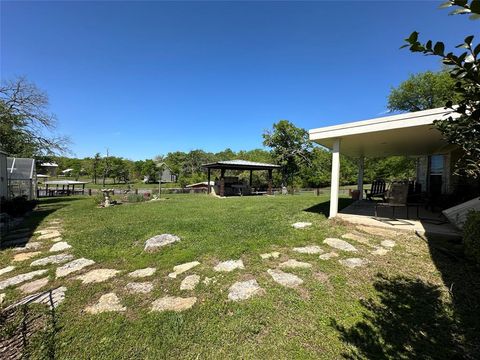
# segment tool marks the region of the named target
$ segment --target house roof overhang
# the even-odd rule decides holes
[[[453,147],[442,138],[442,134],[434,125],[434,120],[445,120],[451,116],[455,118],[461,115],[445,108],[438,108],[429,110],[414,112],[354,122],[314,129],[309,131],[310,140],[331,150],[334,142],[340,138],[340,153],[353,157],[367,156],[372,157],[381,157],[395,155],[421,155],[439,153],[448,151]]]
[[[219,161],[214,163],[210,163],[202,165],[204,168],[217,169],[242,170],[271,170],[280,168],[279,165],[264,163],[254,162],[242,160],[229,160],[225,161]]]

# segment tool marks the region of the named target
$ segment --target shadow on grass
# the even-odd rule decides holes
[[[308,212],[314,213],[321,214],[327,217],[329,216],[330,201],[327,201],[320,203],[303,210],[303,211]],[[348,206],[354,202],[355,201],[349,198],[339,198],[338,209],[340,210]]]
[[[353,359],[475,359],[480,352],[480,337],[478,333],[480,326],[480,272],[462,258],[461,253],[456,254],[447,250],[445,243],[439,245],[433,238],[428,240],[433,261],[441,273],[444,283],[450,291],[446,292],[445,288],[415,278],[377,276],[374,287],[378,294],[378,298],[360,301],[364,309],[361,320],[351,327],[341,326],[332,319],[332,324],[339,332],[341,339],[346,343],[354,346],[352,354],[344,354],[344,358]]]

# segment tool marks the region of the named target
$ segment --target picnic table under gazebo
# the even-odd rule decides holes
[[[71,195],[80,194],[84,195],[85,187],[86,182],[71,180],[54,180],[50,181],[44,181],[45,189],[45,196],[52,196]]]

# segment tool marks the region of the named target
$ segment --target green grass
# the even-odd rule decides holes
[[[156,289],[149,295],[129,295],[122,289],[129,280],[123,274],[106,283],[84,285],[70,277],[61,281],[53,279],[54,267],[50,268],[51,286],[65,284],[68,288],[65,302],[58,308],[59,331],[56,337],[57,357],[63,359],[155,359],[168,358],[191,359],[331,359],[356,355],[360,358],[449,358],[453,351],[469,348],[468,338],[459,327],[459,319],[431,250],[421,239],[407,235],[398,235],[396,249],[383,257],[373,257],[365,246],[358,244],[359,256],[373,261],[368,267],[352,270],[342,267],[336,260],[322,261],[316,256],[292,253],[291,247],[315,244],[328,248],[321,242],[327,237],[337,237],[353,228],[344,223],[327,221],[324,214],[328,211],[327,198],[309,195],[295,196],[214,198],[203,195],[174,195],[163,201],[123,205],[104,209],[96,208],[92,199],[76,197],[42,200],[39,211],[26,220],[27,225],[42,227],[50,219],[63,219],[65,240],[73,246],[72,252],[77,257],[85,257],[96,261],[95,268],[116,268],[124,273],[148,266],[157,267],[157,272],[152,278]],[[286,289],[273,282],[266,270],[289,258],[311,262],[314,269],[289,271],[302,277],[305,282],[299,289]],[[217,282],[208,286],[200,283],[195,291],[180,291],[179,286],[184,274],[173,280],[166,277],[174,265],[195,260],[202,264],[189,272],[216,278]],[[192,309],[181,313],[150,313],[151,301],[166,295],[195,296],[199,299]],[[227,301],[228,289],[236,280],[256,278],[266,294],[241,303]],[[95,302],[103,293],[114,291],[128,309],[125,313],[85,314],[82,309]],[[156,253],[143,253],[145,239],[161,233],[172,233],[180,236],[183,241]],[[247,269],[219,275],[211,269],[219,261],[239,258],[243,260]],[[274,250],[282,253],[280,260],[261,260],[259,254]],[[290,225],[297,221],[311,221],[313,227],[296,231]],[[7,264],[14,254],[10,249],[0,252],[0,262]],[[20,296],[17,290],[7,289],[7,304]],[[15,270],[19,274],[28,268],[28,261]],[[371,237],[371,241],[378,244],[382,239]]]

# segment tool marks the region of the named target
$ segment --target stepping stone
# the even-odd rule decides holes
[[[126,290],[131,293],[136,293],[143,294],[150,293],[153,289],[153,284],[150,282],[132,282],[127,284],[125,287]]]
[[[48,234],[52,234],[52,233],[56,234],[60,232],[58,231],[61,229],[55,228],[45,228],[47,229],[43,229],[35,231],[34,234],[44,235]]]
[[[34,278],[34,277],[42,275],[48,271],[46,270],[37,270],[35,271],[34,271],[18,275],[0,282],[0,290],[2,290],[10,286],[18,285],[19,284],[25,282]]]
[[[350,268],[354,268],[358,267],[363,266],[369,263],[370,262],[366,259],[356,258],[349,258],[340,260],[339,261],[341,264]]]
[[[61,224],[61,220],[57,219],[53,219],[51,220],[50,220],[46,223],[50,224],[55,225]]]
[[[292,227],[294,227],[296,229],[301,229],[309,227],[313,224],[309,222],[297,222],[293,224],[292,223]]]
[[[147,268],[141,269],[133,271],[128,274],[129,277],[138,278],[148,277],[153,275],[156,271],[156,268],[153,268],[149,267]]]
[[[23,253],[15,254],[12,261],[15,262],[19,262],[31,259],[32,258],[41,254],[41,252],[37,251],[38,252]]]
[[[120,271],[119,270],[111,269],[96,269],[88,272],[75,278],[76,279],[82,280],[82,284],[97,283],[103,282],[105,281],[116,276]]]
[[[24,245],[25,246],[13,248],[12,250],[16,252],[19,252],[31,250],[37,250],[41,248],[42,247],[42,243],[38,242],[29,242]]]
[[[389,248],[393,248],[395,245],[396,244],[395,241],[391,240],[384,240],[380,242],[383,247]]]
[[[49,250],[49,252],[56,252],[66,250],[71,248],[72,246],[70,245],[66,242],[56,242]]]
[[[347,242],[343,240],[335,238],[325,238],[324,243],[336,249],[345,251],[350,252],[357,252],[357,250],[354,246]]]
[[[209,278],[211,277],[205,277],[203,281],[202,282],[203,284],[208,285],[212,283],[213,284],[217,282],[218,281],[214,278],[216,277]]]
[[[58,264],[66,262],[71,260],[75,257],[74,256],[69,254],[57,254],[59,255],[54,255],[33,261],[30,265],[31,266],[43,266],[51,264]]]
[[[239,301],[246,300],[250,298],[255,295],[262,295],[265,291],[259,285],[255,279],[246,281],[234,283],[229,289],[228,299],[234,301]]]
[[[356,228],[361,231],[365,232],[365,233],[382,237],[394,237],[399,235],[399,233],[393,230],[385,229],[385,228],[366,226],[362,225],[358,225]]]
[[[5,293],[1,293],[0,296],[0,306],[2,304],[5,298],[6,294]]]
[[[58,237],[62,236],[60,235],[62,234],[58,231],[54,231],[43,235],[41,235],[36,239],[41,240],[46,240]]]
[[[383,256],[387,254],[390,250],[382,247],[380,246],[379,246],[375,248],[376,249],[370,252],[370,253],[374,255],[376,255]]]
[[[0,270],[0,275],[2,275],[9,272],[13,271],[15,268],[15,266],[9,266],[5,267],[1,269]]]
[[[50,239],[50,241],[55,242],[59,242],[63,240],[62,237],[58,237],[56,238]]]
[[[279,267],[282,268],[310,268],[313,266],[310,264],[305,262],[301,262],[294,259],[291,259],[289,260],[279,264]]]
[[[152,307],[151,311],[160,311],[158,312],[167,311],[171,311],[180,312],[189,309],[196,303],[197,299],[196,297],[190,297],[186,298],[169,296],[164,297],[156,300],[152,303]]]
[[[144,251],[149,252],[153,252],[159,250],[160,248],[173,243],[180,241],[180,239],[178,236],[170,234],[162,234],[153,237],[147,240],[145,244]]]
[[[46,292],[40,296],[40,293],[36,293],[28,296],[24,298],[17,303],[11,306],[16,306],[30,302],[47,305],[51,310],[53,302],[53,308],[55,308],[64,301],[65,297],[65,293],[67,290],[67,288],[63,286],[50,291]],[[11,307],[7,307],[5,310],[9,309]]]
[[[328,252],[330,253],[326,253],[319,256],[319,259],[324,260],[328,260],[332,258],[340,256],[337,254],[339,253],[333,252]]]
[[[66,276],[74,272],[80,271],[82,269],[95,263],[94,261],[89,259],[83,258],[79,258],[68,263],[56,269],[56,276],[57,278]]]
[[[230,272],[236,269],[243,269],[245,268],[242,260],[238,260],[229,260],[222,262],[218,263],[214,268],[215,271],[220,272]]]
[[[29,294],[37,291],[43,287],[48,284],[49,278],[46,277],[26,283],[18,288],[24,293]]]
[[[267,272],[273,279],[274,281],[283,286],[293,288],[303,284],[303,280],[297,276],[293,274],[284,272],[280,270],[276,269],[275,270],[269,269],[268,268]]]
[[[260,256],[263,260],[273,258],[275,259],[279,257],[280,255],[280,253],[278,252],[270,252],[272,253],[268,253],[260,254]]]
[[[180,290],[194,290],[200,281],[200,276],[198,275],[189,275],[182,281],[180,286]]]
[[[201,263],[197,261],[192,261],[194,262],[190,262],[175,266],[174,266],[173,270],[175,271],[167,275],[171,278],[175,278],[179,275],[199,265]]]
[[[84,311],[90,314],[96,314],[106,312],[122,312],[126,310],[126,307],[122,306],[119,299],[115,293],[108,293],[101,296],[97,302],[97,303],[91,306],[87,306]]]
[[[342,238],[350,240],[353,240],[364,245],[369,246],[374,246],[370,243],[369,239],[361,235],[353,233],[347,233],[342,235]]]
[[[314,245],[310,245],[310,246],[301,247],[297,247],[293,248],[293,251],[304,254],[319,254],[323,253],[323,250],[318,246]]]

